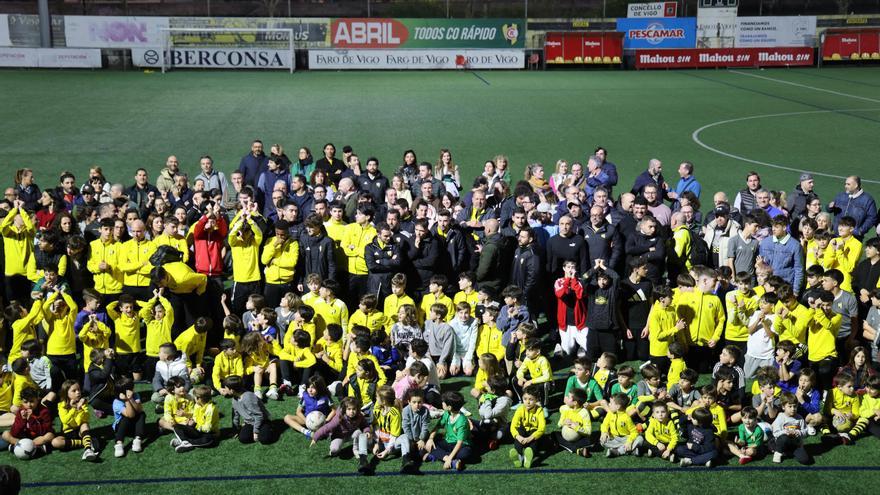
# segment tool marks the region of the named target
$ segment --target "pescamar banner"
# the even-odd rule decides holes
[[[738,17],[736,24],[736,37],[735,46],[739,48],[752,47],[789,47],[808,46],[812,47],[815,43],[816,36],[817,18],[813,16],[798,16],[776,17],[770,16],[766,17]]]
[[[696,18],[619,18],[617,22],[617,31],[624,33],[624,49],[665,48],[691,48],[695,47],[696,27]]]
[[[360,49],[356,50],[309,50],[309,69],[324,69],[337,70],[355,69],[362,70],[385,69],[454,69],[461,68],[484,69],[523,69],[525,64],[524,51],[515,49],[479,49],[475,50],[457,49],[415,49],[409,50]]]
[[[352,49],[442,48],[524,48],[525,32],[525,19],[403,19],[381,18],[341,18],[331,21],[331,44],[333,48]]]

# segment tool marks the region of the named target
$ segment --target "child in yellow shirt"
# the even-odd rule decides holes
[[[282,386],[279,393],[296,394],[301,395],[305,389],[317,360],[311,350],[311,337],[306,331],[298,329],[291,332],[286,336],[283,347],[276,340],[273,344],[274,353],[279,359],[279,363],[282,379]],[[296,374],[300,379],[296,381]],[[294,387],[295,382],[298,386]]]
[[[626,409],[630,402],[630,397],[623,393],[619,393],[612,396],[608,406],[608,412],[601,425],[600,445],[606,449],[606,457],[611,458],[623,455],[637,453],[644,442]]]
[[[222,339],[219,344],[219,348],[220,352],[215,356],[212,374],[212,382],[215,390],[223,394],[222,386],[223,380],[227,377],[232,375],[243,376],[244,372],[243,359],[237,349],[236,343],[231,339]]]
[[[497,304],[485,306],[482,316],[482,324],[479,328],[476,339],[475,352],[477,356],[487,353],[493,354],[500,361],[504,360],[506,350],[502,342],[503,333],[497,327],[496,322],[500,309]]]
[[[560,430],[554,433],[554,438],[559,446],[568,451],[586,458],[590,458],[591,436],[591,414],[585,405],[587,401],[587,393],[583,388],[573,387],[569,391],[565,400],[566,404],[562,405],[559,410],[558,426]]]
[[[510,432],[514,440],[514,448],[510,449],[509,456],[514,466],[529,469],[540,446],[539,441],[544,435],[546,428],[546,423],[544,411],[540,404],[542,393],[541,388],[535,385],[529,385],[522,391],[522,403],[515,413],[510,425]]]
[[[176,438],[170,443],[177,453],[187,452],[195,448],[209,447],[216,442],[219,431],[219,409],[213,402],[211,389],[203,384],[193,388],[192,392],[195,402],[192,411],[192,416],[186,423],[177,423],[172,426]]]
[[[93,462],[98,460],[99,450],[91,437],[89,424],[90,416],[87,400],[83,397],[80,384],[75,380],[67,380],[60,386],[59,395],[62,399],[58,404],[58,416],[61,426],[62,434],[55,437],[52,441],[53,448],[67,450],[78,448],[84,448],[82,460]]]
[[[163,430],[173,431],[176,424],[189,424],[193,419],[193,414],[194,402],[188,394],[186,383],[182,377],[178,376],[172,376],[166,382],[166,388],[169,392],[164,399],[164,416],[158,420],[158,426]]]
[[[358,325],[363,326],[369,329],[371,333],[375,333],[377,330],[386,326],[387,320],[384,314],[376,309],[378,301],[377,297],[373,294],[366,294],[360,298],[358,309],[351,316],[348,323],[353,326]]]
[[[431,308],[434,304],[443,304],[448,309],[444,321],[449,322],[453,317],[455,310],[452,299],[445,295],[444,291],[448,281],[445,275],[435,275],[431,277],[428,288],[429,292],[422,297],[419,308],[419,323],[423,325],[430,314]]]
[[[674,451],[678,441],[678,429],[676,424],[670,417],[667,405],[663,402],[654,402],[652,408],[652,414],[645,432],[646,445],[644,447],[644,452],[648,457],[655,456],[667,460],[673,464],[676,460]]]

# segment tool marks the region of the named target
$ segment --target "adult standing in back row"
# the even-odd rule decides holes
[[[323,149],[324,156],[316,162],[315,166],[316,170],[320,170],[325,172],[334,186],[338,186],[343,174],[347,167],[342,161],[335,157],[336,150],[335,145],[331,143],[326,143]]]
[[[828,210],[835,214],[835,228],[841,217],[850,216],[855,220],[856,224],[853,235],[860,240],[877,224],[877,208],[874,198],[862,189],[860,176],[850,176],[845,179],[844,191],[837,194],[829,205]]]
[[[678,168],[680,179],[674,190],[669,192],[668,196],[673,202],[673,210],[677,210],[677,203],[683,192],[687,191],[691,191],[699,198],[701,194],[701,186],[694,176],[694,166],[691,162],[685,161],[680,164]]]
[[[257,139],[252,142],[251,152],[244,156],[241,160],[238,169],[244,176],[243,183],[256,189],[258,179],[267,168],[268,158],[263,151],[263,142]]]

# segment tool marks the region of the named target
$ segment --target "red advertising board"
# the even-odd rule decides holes
[[[545,41],[545,59],[548,64],[620,64],[623,52],[623,33],[617,32],[586,32],[548,32]]]
[[[802,66],[812,66],[814,57],[812,47],[781,47],[779,48],[733,48],[711,49],[657,49],[637,50],[635,64],[636,69],[669,68],[697,68],[742,67]]]
[[[880,60],[880,29],[835,30],[829,30],[824,33],[824,41],[822,45],[822,56],[824,61],[843,60]]]

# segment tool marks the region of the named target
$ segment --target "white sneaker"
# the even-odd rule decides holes
[[[806,429],[807,435],[810,436],[815,436],[817,433],[816,428],[812,426],[808,426]]]
[[[273,387],[268,390],[266,394],[266,397],[273,400],[277,400],[279,399],[279,395],[277,390],[278,389]]]
[[[469,417],[473,414],[471,412],[466,409],[467,408],[462,407],[460,410],[461,414],[463,414],[465,417]]]
[[[142,439],[138,437],[135,437],[132,442],[131,448],[133,452],[138,453],[142,452],[143,450]]]
[[[125,449],[123,444],[121,443],[116,443],[114,449],[114,455],[116,458],[120,458],[125,456]]]
[[[263,391],[259,389],[257,390],[255,390],[254,393],[257,397],[257,398],[262,400],[264,396]]]
[[[302,398],[306,392],[306,388],[307,388],[305,384],[301,384],[299,387],[298,394],[296,395],[300,398]]]
[[[687,457],[680,459],[680,466],[683,467],[691,466],[693,463],[692,459],[690,458],[685,458]]]
[[[96,460],[98,456],[91,448],[87,448],[89,449],[85,449],[82,456],[82,460],[91,462]]]
[[[782,463],[783,458],[783,454],[779,452],[774,452],[772,462],[775,463]]]
[[[553,354],[555,357],[559,357],[563,355],[564,351],[561,345],[562,344],[556,344],[554,348]]]
[[[181,442],[177,437],[171,439],[170,443],[170,447],[175,448],[182,443]]]
[[[182,453],[190,451],[194,449],[195,448],[191,443],[187,441],[182,441],[174,450],[178,453]]]

